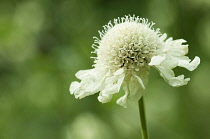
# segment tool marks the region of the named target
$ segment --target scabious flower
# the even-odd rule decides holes
[[[75,95],[76,98],[82,98],[99,92],[98,100],[103,103],[109,102],[114,94],[119,93],[120,88],[123,87],[125,94],[117,100],[117,104],[127,108],[126,102],[128,97],[136,101],[140,99],[144,92],[147,83],[149,71],[151,66],[155,67],[166,82],[173,87],[179,87],[187,84],[190,78],[184,78],[184,75],[175,76],[173,69],[178,66],[183,67],[191,71],[197,68],[200,62],[200,58],[196,56],[192,61],[185,55],[188,53],[188,44],[182,44],[187,42],[182,39],[174,40],[171,38],[166,39],[168,35],[160,33],[159,29],[153,29],[154,22],[150,22],[146,19],[133,16],[125,16],[125,17],[114,19],[114,22],[110,22],[104,26],[104,30],[99,32],[101,38],[94,37],[95,41],[92,47],[96,50],[92,52],[97,54],[94,61],[93,69],[85,70],[81,70],[76,73],[76,77],[81,80],[81,82],[73,81],[70,86],[70,93]]]

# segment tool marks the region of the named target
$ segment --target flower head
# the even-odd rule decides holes
[[[191,71],[198,67],[200,62],[200,58],[196,56],[192,62],[186,55],[188,52],[188,45],[184,44],[186,41],[182,39],[174,40],[172,38],[166,39],[167,35],[159,33],[159,29],[154,30],[153,25],[155,24],[146,19],[133,16],[125,16],[125,17],[114,19],[113,24],[111,21],[105,26],[103,31],[99,31],[100,39],[94,36],[95,42],[92,47],[96,50],[92,53],[97,53],[97,57],[94,57],[95,61],[94,62],[93,69],[77,71],[76,76],[82,82],[72,82],[70,86],[70,93],[75,95],[76,98],[82,98],[99,92],[98,100],[103,103],[109,102],[114,94],[118,93],[122,85],[125,92],[125,94],[117,100],[117,104],[127,107],[126,101],[128,97],[135,100],[139,100],[143,94],[147,83],[149,71],[151,66],[155,67],[160,73],[160,74],[168,84],[174,87],[177,87],[188,84],[189,78],[184,78],[184,75],[180,75],[176,77],[172,69],[178,66],[183,67]]]

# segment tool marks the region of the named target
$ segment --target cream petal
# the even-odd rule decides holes
[[[119,76],[110,76],[112,77],[107,77],[105,81],[107,83],[105,84],[110,84],[112,86],[113,83],[116,82],[117,82]]]
[[[159,55],[157,56],[153,56],[149,64],[149,65],[153,66],[151,65],[160,65],[162,61],[163,62],[165,59],[165,55]]]
[[[106,91],[103,91],[107,94],[113,94],[118,93],[123,82],[125,75],[123,72],[121,75],[116,75],[112,77],[106,79],[106,82],[107,86],[105,88]]]
[[[107,85],[106,87],[102,92],[102,94],[111,95],[109,94],[114,94],[119,92],[119,89],[117,89],[121,87],[117,84],[113,85]]]
[[[129,84],[128,86],[129,82],[125,81],[123,86],[124,92],[125,90],[125,95],[119,98],[116,103],[119,105],[125,107],[123,108],[127,108],[127,97],[129,94]]]
[[[177,77],[172,77],[169,82],[170,85],[174,87],[179,87],[187,84],[188,82],[189,80],[190,82],[190,78],[188,78],[184,79],[184,75],[181,75]]]
[[[129,91],[129,96],[132,100],[137,101],[140,99],[144,92],[144,90],[141,85],[140,86],[138,81],[137,78],[132,76],[130,81],[128,85],[129,85],[129,89],[130,93]]]
[[[171,57],[169,58],[164,60],[161,64],[161,66],[167,67],[171,69],[175,68],[175,66],[176,68],[178,63],[177,59],[173,59],[173,57]]]
[[[111,77],[107,77],[105,82],[106,84],[105,88],[100,92],[98,99],[100,102],[105,103],[110,101],[112,97],[112,95],[118,93],[124,80],[125,75],[124,71],[123,73],[121,69],[120,73],[119,70],[114,73],[118,72],[117,74],[113,74],[115,75]]]
[[[187,54],[188,52],[188,45],[182,44],[183,43],[187,42],[183,39],[174,40],[171,38],[169,39],[165,42],[165,48],[162,50],[166,53],[168,54],[166,55],[173,56],[183,56]]]
[[[191,71],[195,69],[200,63],[200,58],[196,56],[192,62],[187,56],[185,56],[188,52],[188,45],[183,45],[186,41],[182,39],[176,40],[172,40],[174,39],[170,38],[165,41],[165,43],[162,55],[159,55],[152,58],[150,63],[149,64],[149,65],[153,65],[155,67],[159,70],[160,74],[169,85],[176,87],[183,86],[181,85],[186,85],[190,79],[188,78],[184,79],[184,75],[181,75],[177,77],[175,77],[175,75],[172,69],[178,66],[183,67]],[[159,58],[163,55],[165,55],[165,58],[163,59]]]
[[[167,51],[167,54],[171,56],[184,56],[186,53],[187,52],[183,49],[171,49]]]
[[[81,82],[73,82],[70,86],[70,93],[75,95],[76,98],[80,98],[80,99],[90,95],[92,95],[104,89],[105,85],[105,79],[107,74],[107,70],[104,70],[93,69],[89,70],[85,70],[79,71],[76,75],[80,80],[81,78]]]
[[[190,60],[179,60],[178,65],[178,66],[183,67],[189,70],[190,71],[192,71],[197,68],[197,67],[200,63],[200,58],[196,56],[193,61],[190,62]]]
[[[105,85],[105,81],[106,75],[103,76],[105,77],[98,78],[94,80],[93,79],[90,83],[89,81],[89,85],[88,83],[85,89],[88,93],[89,91],[91,95],[96,93],[99,92],[99,91],[104,89]]]
[[[142,80],[139,76],[135,75],[134,76],[133,74],[134,78],[135,76],[138,82],[142,87],[144,90],[145,88],[145,86]]]
[[[70,94],[74,94],[75,91],[80,88],[80,83],[76,81],[72,82],[69,89],[70,93]]]
[[[117,85],[118,83],[118,91],[119,91],[121,86],[123,82],[125,77],[125,73],[121,74],[119,77]]]
[[[77,98],[81,99],[85,97],[89,95],[90,93],[89,93],[82,89],[78,90],[74,93],[76,99],[79,99]],[[87,95],[87,94],[88,94],[88,95]]]
[[[135,96],[137,92],[139,87],[142,87],[140,86],[139,85],[137,78],[133,76],[132,75],[128,81],[125,82],[127,82],[126,87],[124,90],[126,89],[129,93],[129,96]]]
[[[119,75],[123,73],[125,71],[123,70],[125,69],[122,68],[118,69],[115,73],[114,71],[114,75]]]
[[[168,84],[174,87],[179,87],[187,84],[188,82],[189,80],[190,82],[190,78],[188,78],[184,79],[184,75],[181,75],[177,77],[175,77],[173,70],[169,68],[161,66],[157,66],[157,68],[160,72],[160,74]]]
[[[188,42],[186,40],[182,39],[178,39],[174,41],[181,43],[180,44]]]
[[[155,66],[159,71],[161,76],[162,76],[167,83],[169,83],[169,81],[173,76],[174,78],[174,74],[173,70],[167,67],[159,66]]]
[[[88,76],[92,75],[91,74],[94,70],[95,69],[91,69],[87,70],[82,70],[78,71],[75,75],[77,78],[81,80],[87,77]]]
[[[123,108],[127,108],[127,94],[125,94],[125,95],[119,98],[116,103],[119,105],[125,107]]]
[[[113,95],[105,95],[103,96],[99,95],[98,98],[99,102],[104,103],[110,102],[112,98]]]

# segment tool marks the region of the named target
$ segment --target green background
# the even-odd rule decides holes
[[[192,59],[196,56],[201,57],[201,64],[195,71],[191,72],[181,68],[174,69],[177,75],[184,74],[192,79],[188,85],[178,88],[174,88],[165,83],[157,71],[151,68],[145,101],[148,126],[151,139],[205,139],[210,138],[210,61],[210,0],[142,0],[61,0],[0,0],[0,139],[134,139],[141,138],[137,103],[129,102],[127,110],[115,104],[116,97],[110,103],[102,104],[97,101],[97,94],[80,100],[75,99],[69,92],[69,84],[73,81],[77,80],[75,74],[77,71],[92,68],[93,59],[90,59],[92,48],[93,36],[98,36],[98,30],[101,30],[103,25],[107,24],[110,19],[130,14],[134,14],[148,19],[156,23],[155,28],[160,28],[161,33],[166,33],[176,39],[183,38],[188,41],[189,47],[189,52],[188,56]]]

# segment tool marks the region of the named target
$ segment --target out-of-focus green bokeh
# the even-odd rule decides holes
[[[201,57],[201,64],[195,71],[191,72],[181,68],[175,69],[177,74],[184,74],[192,79],[188,85],[180,88],[174,88],[165,83],[156,70],[152,69],[150,73],[146,96],[146,110],[149,132],[151,139],[206,139],[210,138],[210,40],[210,0],[204,0],[133,0],[34,0],[0,0],[0,139],[134,139],[141,138],[138,109],[137,104],[133,102],[129,102],[127,110],[115,104],[116,99],[106,104],[102,104],[97,101],[97,94],[81,100],[76,100],[73,96],[69,94],[69,84],[76,79],[75,74],[78,70],[91,69],[94,59],[90,59],[92,48],[93,36],[99,36],[97,31],[114,18],[130,14],[134,14],[148,19],[156,23],[155,28],[160,28],[162,33],[166,33],[176,39],[183,38],[188,41],[190,51],[188,55],[192,60],[195,56]]]

